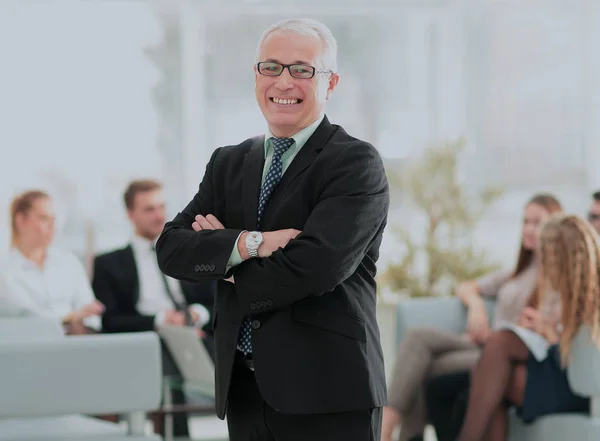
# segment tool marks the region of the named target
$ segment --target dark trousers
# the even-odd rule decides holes
[[[462,426],[468,402],[468,396],[470,384],[470,372],[467,371],[444,375],[432,378],[426,386],[426,405],[430,423],[434,426],[438,441],[455,441],[459,433]]]
[[[228,399],[227,418],[230,441],[380,441],[382,408],[369,409],[327,414],[291,415],[278,412],[269,406],[262,397],[258,389],[253,371],[247,368],[241,360],[237,360],[233,370],[231,387]]]

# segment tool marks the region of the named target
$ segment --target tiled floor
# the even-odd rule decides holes
[[[218,440],[226,441],[228,440],[227,431],[227,426],[226,422],[219,419],[215,416],[199,416],[190,418],[190,435],[194,441],[214,441]]]
[[[215,416],[210,416],[206,417],[192,417],[190,423],[190,433],[194,441],[227,441],[227,426],[225,421],[221,421]],[[429,427],[426,432],[425,441],[437,441],[433,430]]]

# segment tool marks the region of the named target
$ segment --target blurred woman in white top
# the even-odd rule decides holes
[[[44,317],[60,321],[67,334],[84,334],[100,330],[100,316],[105,308],[95,299],[82,263],[71,253],[51,246],[55,231],[55,216],[52,201],[48,194],[39,190],[32,190],[23,193],[13,199],[10,210],[11,222],[11,247],[6,260],[0,266],[0,317],[31,316]]]

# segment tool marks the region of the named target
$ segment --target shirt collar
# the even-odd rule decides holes
[[[141,255],[145,255],[151,252],[153,245],[155,248],[158,238],[152,241],[138,235],[134,234],[131,240],[131,245],[135,252]]]
[[[314,133],[324,119],[324,113],[320,117],[308,126],[291,136],[295,143],[293,147],[294,149],[299,150],[305,145],[308,140]],[[274,136],[270,130],[271,129],[267,129],[265,136],[264,148],[266,157],[269,149],[272,145],[271,138],[274,138]]]

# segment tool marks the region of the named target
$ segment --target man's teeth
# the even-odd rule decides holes
[[[273,102],[277,104],[282,104],[287,105],[292,104],[296,104],[298,103],[298,99],[284,99],[272,98]]]

